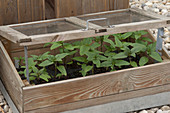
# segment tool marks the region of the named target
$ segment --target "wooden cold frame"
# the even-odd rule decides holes
[[[30,113],[34,113],[53,110],[52,112],[60,112],[85,107],[102,104],[114,101],[118,101],[132,98],[155,94],[157,93],[170,91],[170,73],[169,69],[170,65],[170,61],[167,54],[163,49],[163,55],[164,61],[161,63],[155,64],[134,68],[127,69],[114,72],[105,73],[92,76],[85,77],[62,81],[33,86],[25,86],[19,76],[10,57],[11,56],[18,54],[20,55],[23,54],[23,50],[20,50],[20,52],[11,53],[9,48],[8,53],[7,52],[2,43],[0,43],[0,53],[2,57],[0,57],[0,64],[1,62],[0,70],[1,78],[9,94],[20,112]],[[0,27],[0,35],[7,40],[12,42],[12,45],[23,46],[29,46],[29,48],[36,46],[40,46],[37,44],[43,44],[47,42],[56,41],[63,41],[79,39],[90,37],[113,34],[118,33],[134,31],[139,30],[144,30],[153,28],[157,28],[169,26],[169,18],[159,17],[154,14],[148,14],[144,11],[139,10],[135,9],[128,9],[124,10],[103,12],[93,14],[89,14],[76,17],[71,17],[67,18],[50,20],[20,24]],[[76,30],[72,30],[63,32],[34,35],[28,36],[14,29],[14,27],[23,27],[29,25],[44,24],[57,21],[65,21],[84,28],[86,27],[86,21],[80,18],[83,17],[116,13],[124,12],[126,11],[130,11],[144,15],[148,17],[154,18],[153,20],[115,25],[114,28],[109,28],[105,26],[101,26],[97,25],[92,22],[90,24],[90,30],[84,31],[80,29]],[[34,53],[41,50],[39,49],[30,49],[30,53]],[[150,31],[148,36],[153,40],[155,40]],[[106,32],[96,33],[102,29],[106,29]],[[44,52],[49,48],[45,48],[40,52]],[[8,54],[10,52],[10,56]]]

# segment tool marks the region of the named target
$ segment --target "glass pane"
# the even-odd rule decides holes
[[[107,18],[107,20],[95,21],[92,22],[92,23],[102,26],[115,25],[128,23],[137,22],[145,21],[149,20],[153,20],[154,18],[149,17],[138,14],[133,12],[127,11],[128,12],[114,13],[106,14],[91,16],[84,17],[80,17],[80,19],[86,20],[85,21],[89,19],[102,18]]]
[[[54,21],[56,22],[42,23],[39,24],[25,25],[17,27],[11,27],[14,29],[28,36],[33,35],[45,34],[52,33],[62,32],[66,31],[75,30],[84,29],[81,27],[68,22],[64,21]]]

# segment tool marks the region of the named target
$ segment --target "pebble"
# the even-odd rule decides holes
[[[13,113],[10,107],[9,112],[9,113]]]
[[[164,112],[160,109],[155,113],[162,113]]]
[[[147,110],[148,113],[155,113],[155,112],[151,110]]]
[[[5,105],[4,108],[4,112],[8,112],[9,110],[9,109],[8,105]]]
[[[142,111],[138,113],[149,113],[145,110]]]
[[[167,111],[170,110],[170,107],[168,106],[164,106],[160,109],[163,111]],[[169,50],[170,48],[170,43],[168,48]]]

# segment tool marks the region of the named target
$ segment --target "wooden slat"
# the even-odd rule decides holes
[[[32,6],[31,8],[31,0],[17,0],[18,2],[17,1],[18,5],[18,21],[19,19],[18,23],[31,21],[32,19],[31,20],[32,15],[31,10]]]
[[[15,43],[26,42],[27,42],[31,41],[30,37],[27,36],[11,28],[7,26],[1,26],[0,29],[0,35],[11,41]]]
[[[5,86],[9,94],[13,100],[15,104],[19,110],[21,113],[23,109],[23,102],[22,98],[23,100],[22,91],[22,87],[24,87],[24,84],[23,84],[21,79],[10,58],[1,42],[0,43],[0,55],[1,53],[0,62],[0,75],[1,75],[0,77],[3,82],[3,83]]]
[[[2,0],[0,1],[3,6],[2,8],[4,8],[2,10],[3,12],[1,16],[2,16],[3,20],[3,24],[6,25],[7,24],[11,24],[18,23],[18,14],[17,10],[18,12],[17,7],[17,0]]]
[[[31,0],[31,4],[32,8],[31,7],[32,11],[32,21],[45,20],[45,0]]]
[[[87,22],[83,20],[76,17],[69,17],[71,18],[66,18],[66,22],[67,21],[80,26],[84,28],[86,28],[87,24]],[[101,26],[94,24],[90,22],[89,23],[89,29],[98,29],[103,28]]]
[[[55,0],[45,0],[45,15],[46,19],[51,19],[56,17],[55,14]]]
[[[106,96],[98,98],[90,99],[82,101],[80,101],[72,103],[63,104],[61,105],[57,105],[46,107],[40,109],[36,109],[31,111],[27,111],[24,113],[38,113],[46,111],[51,112],[61,112],[71,110],[87,107],[93,106],[96,105],[104,104],[116,101],[126,100],[128,99],[140,97],[144,96],[157,94],[159,93],[166,92],[170,91],[170,84],[165,85],[156,87],[148,88],[140,90],[133,91],[124,93],[121,93],[113,95]]]
[[[41,108],[55,105],[59,105],[67,103],[74,102],[82,100],[105,96],[113,94],[141,89],[146,88],[162,85],[164,85],[168,83],[170,83],[170,72],[169,70],[170,62],[165,62],[167,63],[162,63],[145,66],[136,68],[129,69],[106,73],[93,76],[86,77],[63,81],[51,83],[29,87],[24,88],[24,103],[25,111]]]
[[[110,10],[116,10],[121,9],[125,9],[129,8],[129,0],[110,0]]]
[[[55,0],[55,13],[57,18],[66,17],[70,16],[74,16],[82,14],[81,11],[82,10],[81,7],[81,0]]]
[[[170,17],[165,17],[167,16],[157,14],[150,11],[147,11],[147,12],[144,10],[143,10],[136,8],[131,8],[130,11],[140,14],[146,16],[154,18],[166,20],[170,20]]]
[[[3,25],[3,12],[4,14],[3,9],[3,3],[2,5],[3,1],[0,1],[0,26]]]

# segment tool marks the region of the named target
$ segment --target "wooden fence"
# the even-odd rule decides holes
[[[18,23],[33,21],[48,19],[65,17],[70,16],[74,16],[88,13],[92,13],[96,12],[112,10],[119,9],[128,8],[129,4],[129,0],[0,0],[0,25],[2,25]]]

